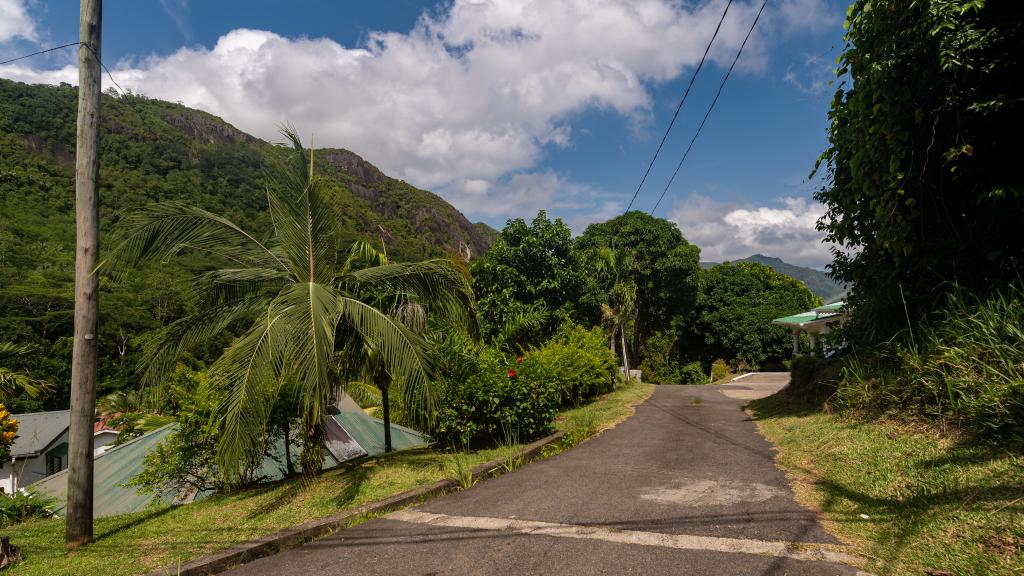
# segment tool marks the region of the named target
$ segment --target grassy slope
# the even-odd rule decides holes
[[[888,421],[860,421],[814,411],[792,409],[776,397],[753,402],[751,408],[764,435],[779,447],[777,462],[792,477],[799,500],[823,513],[827,528],[852,544],[869,563],[865,568],[878,575],[920,575],[934,569],[955,574],[1024,574],[1024,457],[1020,453],[943,438],[931,430]]]
[[[96,541],[85,549],[65,553],[63,546],[64,522],[59,519],[32,521],[2,532],[23,549],[26,561],[4,573],[8,576],[102,574],[109,576],[129,575],[187,560],[312,519],[373,501],[450,476],[451,455],[426,449],[396,453],[327,472],[312,480],[295,480],[284,484],[217,497],[194,504],[96,520]],[[554,427],[566,432],[568,443],[574,443],[631,415],[633,407],[653,392],[653,385],[634,384],[615,391],[589,404],[559,415]],[[472,452],[468,458],[471,466],[499,457],[501,449]]]

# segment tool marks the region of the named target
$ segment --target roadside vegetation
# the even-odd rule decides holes
[[[780,446],[778,462],[794,479],[803,501],[818,507],[835,532],[852,542],[876,574],[1020,574],[1024,569],[1024,291],[1024,182],[1017,164],[1022,142],[1011,126],[1019,124],[1022,100],[1016,79],[1024,65],[1020,50],[1024,29],[1020,10],[1004,3],[969,0],[935,0],[915,3],[857,0],[848,11],[846,44],[838,69],[852,81],[837,88],[831,110],[830,144],[817,168],[827,181],[816,196],[828,209],[819,226],[836,245],[833,277],[852,286],[845,325],[831,337],[848,345],[848,353],[836,359],[798,358],[792,364],[792,385],[777,396],[750,405],[767,437]]]
[[[1024,572],[1024,455],[1017,449],[973,441],[960,435],[944,435],[933,426],[886,418],[870,419],[840,415],[778,397],[754,401],[750,408],[763,434],[778,447],[777,463],[786,471],[802,504],[821,512],[827,529],[854,546],[855,554],[867,560],[864,569],[880,576],[919,576],[923,574],[958,574],[1012,575]]]
[[[486,448],[450,451],[442,448],[401,451],[344,465],[316,476],[225,493],[189,505],[155,508],[147,512],[96,519],[96,542],[67,553],[63,547],[64,527],[62,519],[31,520],[5,532],[23,549],[26,560],[4,573],[14,576],[68,576],[90,573],[125,576],[160,567],[172,566],[272,532],[378,500],[446,478],[459,479],[454,461],[465,470],[485,462],[521,453],[520,444],[499,445]],[[563,441],[548,448],[543,455],[551,455],[580,442],[626,418],[654,390],[652,385],[635,382],[623,385],[585,405],[556,414],[553,427],[566,433]]]

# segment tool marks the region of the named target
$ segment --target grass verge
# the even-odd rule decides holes
[[[884,420],[862,421],[817,411],[795,408],[775,396],[753,402],[749,408],[763,434],[779,448],[777,462],[790,476],[800,503],[820,511],[827,529],[854,546],[856,553],[868,560],[865,569],[881,576],[893,575],[954,574],[1017,575],[1024,573],[1024,456],[1021,452],[944,437],[931,428]]]
[[[95,543],[81,549],[66,552],[63,546],[64,524],[62,519],[34,520],[0,531],[23,550],[25,561],[3,572],[7,576],[47,576],[93,574],[125,576],[188,561],[254,538],[349,508],[369,503],[452,476],[452,454],[429,449],[400,452],[356,463],[326,472],[313,479],[301,479],[219,496],[186,506],[166,507],[146,512],[97,519],[95,523]],[[575,439],[574,444],[626,418],[636,405],[653,391],[653,385],[631,383],[586,405],[561,413],[554,426]],[[501,457],[506,447],[466,452],[460,456],[462,466],[472,466]]]

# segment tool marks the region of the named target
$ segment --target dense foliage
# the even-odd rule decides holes
[[[769,362],[780,364],[791,349],[790,331],[784,327],[771,324],[772,319],[805,311],[821,304],[820,300],[803,284],[764,265],[746,262],[721,264],[702,271],[700,295],[691,317],[683,328],[682,350],[710,367],[715,358],[729,358],[754,369]]]
[[[828,183],[816,196],[828,209],[820,224],[830,241],[840,245],[832,268],[839,279],[853,283],[854,337],[862,341],[879,343],[940,307],[954,286],[981,294],[1019,279],[1024,272],[1024,177],[1017,164],[1023,152],[1020,127],[1024,118],[1024,96],[1019,79],[1024,75],[1024,13],[1016,3],[980,0],[858,0],[849,8],[847,44],[840,58],[839,74],[849,76],[849,83],[837,90],[830,113],[829,147],[822,156]]]
[[[591,278],[587,275],[582,258],[574,243],[570,229],[560,219],[550,220],[542,210],[528,225],[522,218],[509,220],[492,248],[473,264],[473,285],[487,338],[497,340],[510,351],[520,351],[549,337],[564,319],[594,321],[598,314],[600,296]]]
[[[17,432],[19,427],[19,422],[11,417],[10,413],[1,402],[0,404],[0,460],[5,462],[10,455],[10,450],[17,436]]]
[[[9,495],[0,495],[0,528],[6,528],[33,518],[46,518],[54,515],[53,508],[56,503],[54,499],[41,494],[19,491]]]

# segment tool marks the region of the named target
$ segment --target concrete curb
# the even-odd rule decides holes
[[[298,546],[345,528],[361,518],[402,508],[454,491],[458,488],[457,483],[449,478],[432,484],[407,491],[379,501],[306,522],[296,526],[275,532],[255,540],[245,542],[204,557],[199,558],[177,566],[171,566],[148,572],[148,576],[205,576],[222,572],[230,568]],[[524,447],[521,454],[524,464],[539,459],[543,448],[562,439],[565,433],[559,431]],[[472,469],[474,482],[499,475],[504,460],[499,459],[479,464]]]

